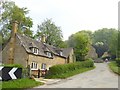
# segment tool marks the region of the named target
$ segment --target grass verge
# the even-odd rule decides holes
[[[120,75],[120,67],[118,67],[116,62],[114,61],[113,61],[108,64],[110,69],[115,73],[119,75]]]
[[[50,79],[50,78],[54,79],[59,78],[64,79],[72,76],[78,74],[91,70],[95,68],[95,65],[94,67],[86,68],[76,69],[76,70],[65,73],[64,73],[57,75],[52,75],[45,77],[48,78]]]
[[[24,88],[31,88],[39,85],[43,85],[43,83],[39,82],[36,81],[31,79],[25,78],[21,79],[20,79],[8,81],[4,81],[0,84],[2,84],[2,90],[7,90],[5,89],[10,90],[11,88],[11,90],[16,89],[14,90],[18,89],[17,90],[21,88],[21,89]],[[13,88],[14,89],[12,89],[12,88]]]

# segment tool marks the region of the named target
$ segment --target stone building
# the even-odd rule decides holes
[[[85,55],[86,60],[88,58],[92,58],[94,60],[98,58],[98,56],[95,49],[91,44],[89,47],[89,50],[86,56]]]
[[[2,51],[2,63],[5,64],[20,64],[25,67],[27,67],[29,65],[33,71],[36,70],[41,69],[39,70],[44,69],[49,69],[49,67],[50,67],[57,64],[62,64],[71,63],[75,62],[75,57],[74,53],[73,48],[58,48],[47,44],[43,41],[42,43],[42,41],[38,41],[30,38],[24,35],[18,34],[17,31],[17,25],[15,21],[13,24],[13,28],[12,33],[10,38],[5,46]],[[44,38],[43,40],[45,40]]]

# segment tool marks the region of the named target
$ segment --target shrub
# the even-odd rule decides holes
[[[73,63],[65,64],[60,65],[62,64],[58,65],[57,65],[50,67],[48,75],[57,75],[62,74],[73,71],[77,69],[87,68],[95,66],[94,65],[94,64],[92,60],[90,59],[85,60],[87,61],[81,61]]]
[[[120,65],[120,58],[116,58],[116,62],[119,67]]]
[[[117,74],[120,75],[120,67],[118,67],[117,63],[115,61],[111,61],[113,62],[109,63],[109,66],[112,71]]]
[[[23,66],[19,64],[7,64],[3,65],[0,65],[1,66],[10,67],[14,67],[23,68]]]

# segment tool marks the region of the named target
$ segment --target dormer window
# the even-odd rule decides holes
[[[46,53],[48,57],[52,57],[52,53],[50,52],[46,52]]]
[[[31,53],[38,54],[39,53],[39,49],[34,47],[32,47],[29,49],[33,52]]]
[[[60,56],[63,56],[63,52],[61,51],[59,52]]]
[[[63,50],[59,48],[55,48],[57,49],[55,50],[58,54],[59,56],[63,56]]]
[[[33,52],[31,53],[38,54],[39,52],[39,50],[37,46],[32,42],[30,43],[29,44],[29,49]]]
[[[39,49],[34,47],[33,46],[32,51],[34,54],[38,54],[39,53]]]

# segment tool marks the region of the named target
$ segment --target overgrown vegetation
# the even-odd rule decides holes
[[[84,61],[80,62],[70,63],[70,64],[56,65],[50,68],[48,74],[47,73],[46,78],[66,78],[74,75],[80,73],[90,70],[94,68],[94,64],[92,60],[91,59]]]
[[[74,49],[74,51],[76,58],[77,61],[84,61],[85,60],[85,56],[86,56],[89,50],[89,48],[91,41],[90,36],[90,32],[88,31],[80,31],[78,32],[74,34],[73,34],[69,37],[68,44],[69,47],[73,47]]]
[[[3,65],[0,65],[1,66],[10,67],[14,67],[23,68],[23,66],[19,64],[7,64]]]
[[[97,53],[99,58],[103,56],[102,55],[105,53],[103,52],[108,52],[109,54],[114,56],[115,55],[116,55],[117,48],[118,36],[118,30],[117,30],[113,28],[103,28],[101,29],[100,29],[94,32],[93,35],[92,42],[96,50],[96,54]]]
[[[116,62],[119,67],[120,67],[120,58],[116,58]]]
[[[8,81],[4,81],[1,83],[0,84],[2,84],[2,90],[4,90],[8,89],[9,90],[11,87],[11,89],[14,88],[15,90],[18,89],[22,88],[20,89],[25,88],[31,88],[39,85],[43,85],[43,83],[39,82],[36,81],[31,79],[25,78],[21,79],[20,79]]]
[[[117,61],[111,61],[113,62],[109,63],[109,66],[112,71],[117,74],[120,75],[120,68],[116,62]]]
[[[25,34],[26,36],[33,37],[33,30],[32,32],[31,28],[33,24],[33,22],[31,18],[26,15],[30,12],[29,11],[26,7],[23,7],[21,8],[16,5],[15,2],[14,2],[10,0],[1,0],[0,5],[1,3],[1,10],[4,12],[1,12],[0,25],[1,25],[0,34],[2,37],[2,43],[0,44],[5,44],[10,37],[12,28],[12,23],[13,21],[17,21],[18,23],[18,32],[22,34]]]

